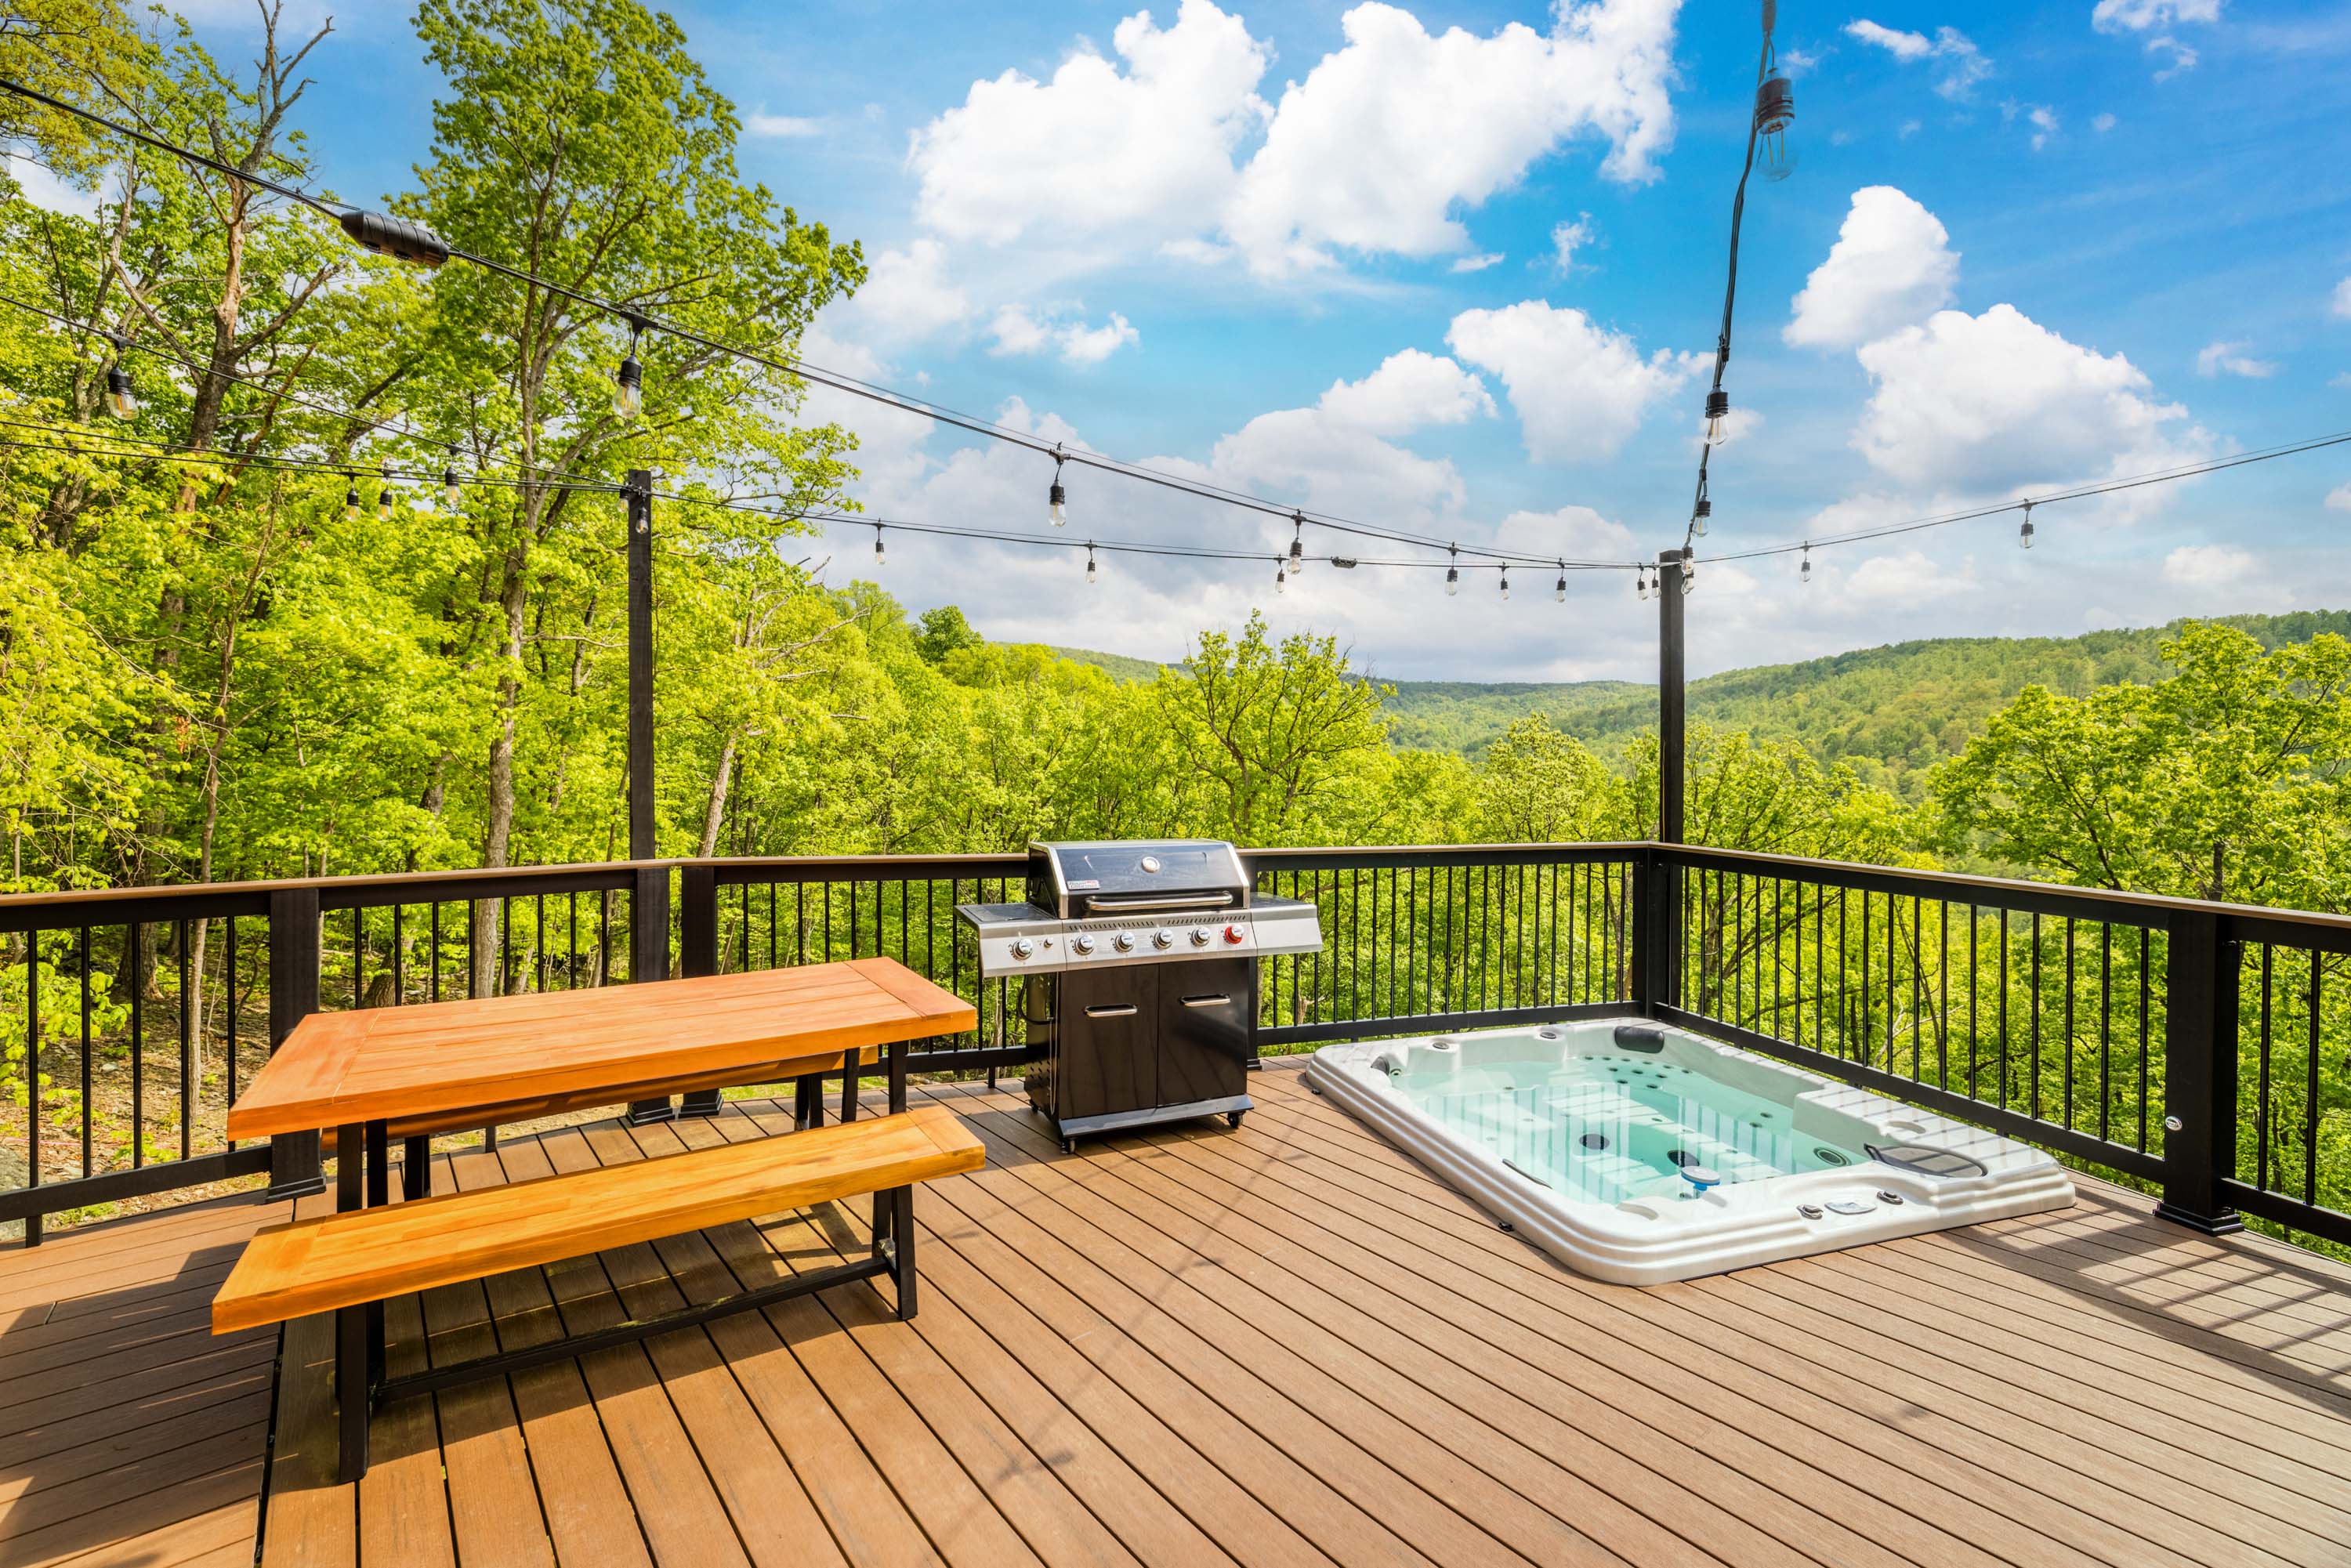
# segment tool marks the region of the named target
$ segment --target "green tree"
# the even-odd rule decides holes
[[[984,640],[969,625],[958,606],[945,605],[925,612],[920,619],[920,632],[915,641],[917,650],[925,660],[934,664],[944,664],[950,654],[963,649],[983,645]]]

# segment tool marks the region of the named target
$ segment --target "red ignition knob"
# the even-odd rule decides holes
[[[1223,939],[1229,945],[1239,945],[1247,939],[1247,930],[1243,925],[1237,924],[1229,924],[1223,928]]]

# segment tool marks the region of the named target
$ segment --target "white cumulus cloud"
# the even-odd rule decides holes
[[[1112,34],[1118,63],[1088,50],[1073,54],[1044,82],[1013,70],[972,85],[965,100],[913,134],[908,163],[920,183],[915,212],[923,224],[952,238],[1007,244],[1040,226],[1059,241],[1101,234],[1134,241],[1172,237],[1196,231],[1228,200],[1235,179],[1233,151],[1269,112],[1255,90],[1270,56],[1242,22],[1207,0],[1184,0],[1174,26],[1162,29],[1145,11],[1123,18]]]
[[[2231,586],[2254,577],[2260,570],[2260,559],[2252,552],[2235,546],[2217,545],[2184,545],[2168,553],[2160,569],[2165,580],[2183,586],[2207,588]]]
[[[2324,503],[2327,509],[2351,512],[2351,483],[2338,486],[2328,493]]]
[[[1406,349],[1390,356],[1373,373],[1358,382],[1337,381],[1319,399],[1317,410],[1342,423],[1381,435],[1401,435],[1429,425],[1463,423],[1475,415],[1495,413],[1495,403],[1483,382],[1453,360]]]
[[[1473,309],[1455,317],[1447,341],[1466,361],[1499,375],[1520,421],[1522,438],[1530,456],[1539,461],[1612,456],[1631,438],[1651,404],[1682,386],[1699,365],[1698,356],[1660,350],[1645,357],[1629,335],[1601,326],[1575,308],[1554,308],[1544,301],[1525,301],[1499,309]]]
[[[1975,495],[2057,485],[2162,466],[2208,451],[2210,437],[2186,421],[2183,406],[2156,400],[2147,377],[2120,354],[2100,355],[2036,323],[2006,303],[1975,316],[1951,309],[1860,348],[1857,358],[1875,383],[1853,443],[1876,468],[1902,481]]]
[[[1897,62],[1911,63],[1931,59],[1938,62],[1933,89],[1940,95],[1955,101],[1967,99],[1975,86],[1992,73],[1993,64],[1966,35],[1949,26],[1939,26],[1931,39],[1924,34],[1890,28],[1865,18],[1849,22],[1844,32],[1857,40],[1886,50]]]
[[[1857,190],[1835,243],[1792,302],[1792,315],[1782,336],[1791,345],[1850,348],[1919,320],[1952,300],[1959,264],[1944,225],[1918,202],[1893,186],[1876,185]]]
[[[853,298],[852,310],[878,339],[912,341],[963,324],[974,309],[967,290],[948,277],[946,247],[938,240],[922,236],[903,249],[884,249],[871,263],[867,281]]]
[[[2249,355],[2250,343],[2242,341],[2215,341],[2199,351],[2196,363],[2197,373],[2205,379],[2225,374],[2252,379],[2264,379],[2275,374],[2280,366],[2274,361],[2259,360]]]
[[[1054,350],[1066,363],[1097,364],[1125,345],[1139,340],[1139,334],[1123,315],[1113,311],[1101,327],[1089,327],[1082,319],[1063,319],[1039,315],[1024,305],[1009,304],[998,308],[987,329],[994,340],[988,352],[999,356],[1021,356]]]
[[[2145,32],[2171,26],[2183,22],[2217,23],[2222,7],[2222,0],[2097,0],[2092,15],[2093,26],[2103,32],[2124,31]]]
[[[1594,0],[1560,6],[1549,34],[1513,22],[1487,37],[1456,27],[1432,37],[1412,13],[1381,3],[1357,5],[1341,18],[1345,43],[1283,92],[1262,145],[1243,172],[1224,226],[1259,271],[1276,273],[1331,264],[1337,250],[1425,256],[1468,249],[1469,236],[1453,214],[1515,183],[1533,162],[1578,135],[1595,135],[1608,144],[1603,173],[1627,183],[1650,179],[1674,129],[1668,92],[1677,0]]]
[[[826,127],[820,119],[769,113],[763,108],[745,117],[742,126],[746,134],[756,139],[803,139],[820,135]]]
[[[1455,259],[1448,269],[1457,275],[1481,271],[1501,263],[1507,258],[1504,253],[1494,252],[1475,254]]]
[[[2333,292],[2330,304],[2331,313],[2337,318],[2351,319],[2351,276],[2347,276],[2337,284]]]
[[[1563,221],[1555,225],[1552,232],[1554,267],[1563,276],[1572,271],[1576,253],[1593,242],[1595,233],[1588,213],[1583,213],[1572,222]]]

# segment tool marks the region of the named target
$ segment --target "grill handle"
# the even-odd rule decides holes
[[[1134,1016],[1139,1010],[1134,1003],[1090,1006],[1084,1009],[1088,1019],[1110,1019]]]
[[[1117,914],[1229,907],[1234,902],[1234,894],[1228,891],[1181,894],[1106,895],[1091,896],[1086,900],[1088,914]]]
[[[1229,1006],[1231,1001],[1230,994],[1206,994],[1183,997],[1180,1004],[1186,1009],[1201,1009]]]

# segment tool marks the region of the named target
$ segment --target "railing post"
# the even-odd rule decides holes
[[[270,987],[268,1028],[271,1051],[275,1052],[303,1018],[318,1010],[319,998],[321,918],[319,893],[314,886],[273,891],[268,898]],[[318,1131],[277,1134],[271,1139],[270,1195],[277,1198],[305,1196],[324,1190]]]
[[[718,971],[718,896],[715,868],[705,863],[682,867],[679,881],[679,906],[680,972],[683,977],[715,976]],[[721,1091],[715,1089],[683,1095],[678,1111],[680,1116],[712,1116],[720,1110]]]
[[[633,870],[631,909],[631,981],[641,983],[668,978],[669,874],[666,866],[641,865]],[[632,1103],[628,1114],[632,1124],[642,1125],[671,1120],[675,1115],[672,1102],[665,1097]]]
[[[2213,911],[2193,910],[2176,913],[2169,924],[2166,983],[2164,1181],[2157,1215],[2211,1236],[2241,1230],[2241,1220],[2221,1197],[2220,1182],[2235,1174],[2237,1138],[2237,1070],[2241,945],[2232,938],[2227,917]]]
[[[1673,1004],[1673,934],[1672,911],[1678,887],[1678,868],[1668,862],[1669,850],[1652,845],[1634,862],[1629,934],[1634,1001],[1645,1017],[1658,1018],[1660,1009]]]

